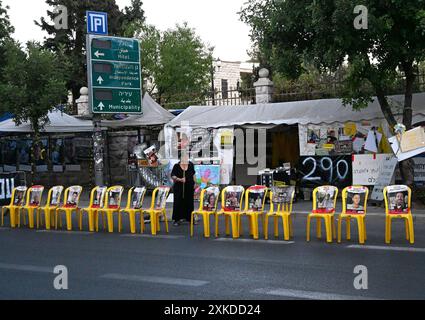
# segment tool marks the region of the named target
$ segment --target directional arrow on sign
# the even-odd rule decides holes
[[[105,55],[105,54],[100,52],[97,50],[94,54],[97,58],[102,57],[106,56]]]
[[[101,101],[98,106],[98,109],[99,107],[102,112],[105,107],[103,103]]]
[[[97,82],[101,85],[104,81],[104,80],[100,75],[97,80]]]

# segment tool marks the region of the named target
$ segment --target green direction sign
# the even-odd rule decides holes
[[[142,114],[142,88],[139,41],[135,39],[88,35],[88,67],[89,89],[91,96],[90,100],[93,113],[117,113]]]
[[[106,89],[94,88],[93,91],[93,106],[92,104],[93,113],[140,113],[141,91],[139,90],[117,89],[112,90]]]

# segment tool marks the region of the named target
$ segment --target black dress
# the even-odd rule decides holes
[[[186,172],[181,168],[180,163],[176,164],[173,168],[171,175],[173,177],[181,178],[185,177],[186,183],[184,184],[180,182],[175,182],[173,188],[174,195],[173,214],[173,220],[178,222],[183,219],[189,221],[191,220],[191,215],[194,210],[194,187],[195,183],[194,181],[195,169],[193,163],[189,162],[188,168]]]

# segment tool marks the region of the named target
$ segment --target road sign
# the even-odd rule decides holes
[[[91,109],[94,114],[111,113],[142,114],[142,85],[139,42],[135,39],[89,35],[87,45],[89,89],[90,95]]]
[[[101,12],[88,11],[86,12],[87,24],[87,34],[107,35],[108,33],[108,18],[107,13]]]

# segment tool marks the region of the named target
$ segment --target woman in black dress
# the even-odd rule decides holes
[[[189,157],[183,155],[181,161],[173,167],[172,171],[171,176],[174,182],[173,190],[174,194],[173,215],[174,225],[178,226],[182,220],[191,221],[191,215],[194,210],[194,200],[195,178],[195,169],[193,163],[189,162]]]

